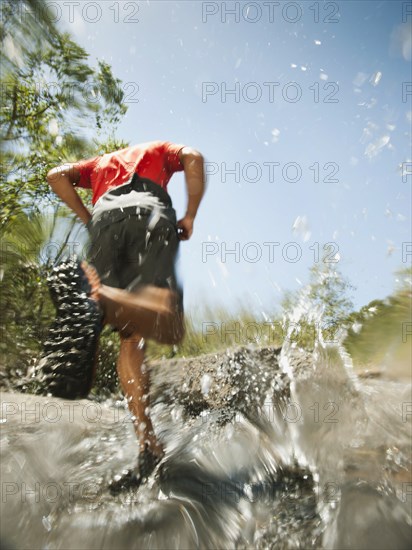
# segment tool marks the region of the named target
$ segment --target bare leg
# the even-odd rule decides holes
[[[91,297],[100,303],[105,315],[105,322],[111,324],[120,330],[121,342],[117,368],[122,389],[128,403],[129,409],[134,417],[134,427],[138,438],[141,452],[148,445],[153,454],[161,456],[163,452],[162,446],[157,442],[149,414],[149,406],[150,376],[143,366],[144,356],[144,345],[141,338],[153,338],[160,342],[167,343],[178,343],[182,338],[184,333],[183,322],[183,313],[177,312],[175,294],[169,290],[150,286],[143,287],[138,293],[130,293],[126,291],[102,285],[95,269],[83,262],[82,266],[85,271],[92,288]]]
[[[134,428],[139,441],[141,453],[147,443],[153,454],[161,456],[163,453],[163,449],[156,439],[150,417],[148,409],[150,405],[149,397],[150,385],[150,378],[149,373],[143,365],[144,357],[144,347],[140,336],[136,333],[127,338],[121,337],[120,352],[117,365],[117,369],[121,385],[128,402],[129,409],[134,417]]]
[[[145,338],[152,338],[161,343],[171,344],[179,342],[183,336],[183,317],[177,313],[175,293],[170,290],[147,286],[140,289],[135,293],[130,293],[126,291],[109,287],[102,285],[98,294],[98,299],[105,313],[105,322],[114,326],[125,334],[137,332]]]
[[[102,285],[95,269],[83,262],[82,266],[86,273],[93,289],[91,297],[101,303],[105,316],[105,322],[117,328],[125,335],[137,332],[144,338],[152,338],[161,343],[169,344],[178,343],[184,336],[183,317],[176,307],[177,298],[175,293],[168,289],[160,288],[148,285],[132,293],[122,290]]]

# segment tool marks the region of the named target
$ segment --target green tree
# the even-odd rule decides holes
[[[62,31],[53,23],[47,3],[40,0],[2,0],[0,24],[1,63],[0,84],[1,101],[0,112],[0,153],[1,157],[0,186],[1,199],[0,218],[0,340],[2,372],[9,379],[10,370],[15,370],[18,377],[25,374],[29,365],[37,356],[50,323],[54,316],[54,309],[49,298],[45,277],[48,267],[64,253],[67,240],[76,240],[77,222],[64,206],[58,205],[55,195],[50,192],[45,176],[50,168],[67,161],[74,161],[107,152],[128,145],[115,137],[116,127],[127,110],[120,80],[115,78],[109,65],[99,60],[96,67],[90,65],[86,51],[73,41],[68,33]],[[88,199],[85,190],[83,198]]]
[[[334,264],[323,263],[313,265],[310,271],[310,286],[309,299],[313,307],[317,308],[321,313],[323,323],[333,325],[346,318],[353,308],[353,303],[349,294],[353,289],[351,283],[345,278]]]
[[[50,168],[66,161],[73,161],[104,152],[107,148],[107,140],[112,147],[117,143],[114,134],[115,128],[127,110],[120,81],[113,76],[110,66],[100,60],[95,69],[88,64],[88,54],[65,33],[60,31],[53,23],[46,3],[36,0],[14,0],[2,3],[2,18],[0,27],[1,51],[1,100],[0,116],[1,138],[0,146],[1,160],[0,189],[2,196],[2,205],[0,213],[0,230],[5,228],[23,209],[35,210],[40,204],[42,209],[50,192],[45,177]]]

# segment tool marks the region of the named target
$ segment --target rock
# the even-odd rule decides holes
[[[221,410],[227,420],[239,411],[247,418],[254,418],[263,404],[269,393],[275,401],[289,396],[289,388],[287,376],[281,371],[278,361],[280,348],[251,348],[241,347],[230,351],[205,355],[197,357],[154,362],[150,365],[152,376],[152,402],[161,401],[168,403],[177,401],[183,405],[186,415],[195,417],[205,410]]]

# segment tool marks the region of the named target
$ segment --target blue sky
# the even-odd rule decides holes
[[[184,283],[186,308],[194,308],[200,303],[220,303],[228,307],[246,300],[254,302],[258,311],[272,312],[285,289],[295,289],[307,281],[309,268],[327,243],[332,243],[325,251],[339,253],[337,267],[357,287],[353,295],[356,307],[390,294],[394,286],[394,270],[409,265],[403,261],[411,239],[411,96],[411,15],[405,2],[274,2],[268,3],[175,1],[111,2],[80,2],[69,21],[69,9],[62,10],[62,24],[90,54],[92,63],[101,58],[110,63],[116,76],[123,81],[130,109],[118,130],[118,136],[135,143],[158,139],[190,145],[200,150],[206,158],[209,175],[207,193],[197,216],[193,238],[181,246],[180,269]],[[177,173],[168,185],[179,217],[184,213],[185,191],[183,175]],[[225,248],[239,251],[225,256]],[[225,92],[237,89],[238,96]],[[238,15],[224,12],[238,10]]]

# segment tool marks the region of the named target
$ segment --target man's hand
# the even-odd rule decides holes
[[[193,232],[193,224],[194,220],[193,217],[187,216],[186,214],[186,216],[177,222],[178,231],[178,235],[180,240],[188,240],[191,236]]]

